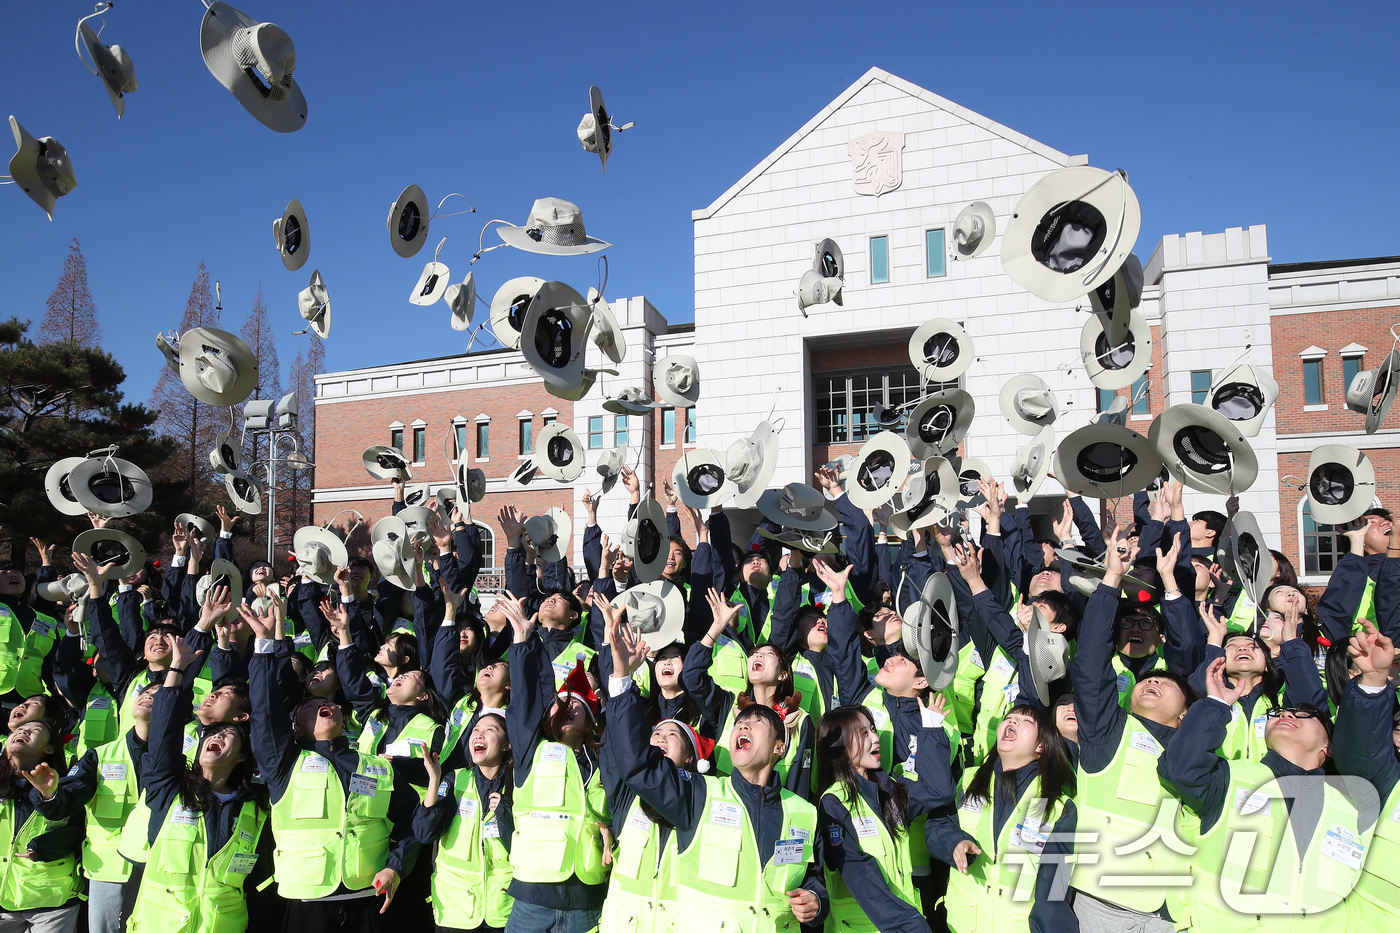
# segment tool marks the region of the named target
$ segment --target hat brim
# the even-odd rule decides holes
[[[477,294],[474,273],[469,273],[461,283],[448,286],[444,297],[451,310],[450,325],[454,331],[464,331],[470,328],[473,320]]]
[[[1032,605],[1032,617],[1025,636],[1026,654],[1035,692],[1042,707],[1048,707],[1051,699],[1050,688],[1052,682],[1045,674],[1046,663],[1043,654],[1054,650],[1048,642],[1048,636],[1052,634],[1049,630],[1044,616],[1039,607]]]
[[[679,641],[683,635],[685,608],[684,597],[679,587],[665,580],[657,580],[634,587],[630,587],[613,600],[613,605],[621,609],[631,609],[637,602],[636,596],[650,594],[660,599],[663,606],[663,620],[658,628],[651,632],[638,632],[652,653]]]
[[[87,508],[72,495],[69,479],[72,471],[86,459],[82,457],[67,457],[56,462],[47,470],[45,478],[45,490],[51,505],[62,514],[76,516],[87,514]],[[66,486],[69,492],[63,492]]]
[[[1036,494],[1047,476],[1051,466],[1055,444],[1055,434],[1053,428],[1042,429],[1033,437],[1018,449],[1012,468],[1012,482],[1015,493],[1021,499],[1029,499]],[[1030,460],[1038,447],[1041,451],[1041,455],[1032,472]]]
[[[1098,316],[1089,317],[1081,332],[1080,345],[1081,361],[1092,384],[1099,389],[1114,390],[1130,386],[1150,369],[1152,361],[1152,348],[1153,340],[1150,325],[1140,311],[1134,310],[1129,314],[1128,332],[1132,340],[1132,360],[1120,368],[1111,368],[1106,358],[1125,345],[1126,341],[1115,344],[1108,341],[1104,327],[1104,319]],[[1102,352],[1097,348],[1100,337],[1104,338],[1107,350]]]
[[[562,282],[545,282],[539,289],[526,314],[521,332],[519,349],[525,361],[544,382],[563,391],[575,390],[583,383],[585,376],[585,353],[592,312],[582,295]],[[558,366],[552,365],[540,354],[535,337],[544,316],[552,312],[563,314],[570,324],[570,355]]]
[[[1252,418],[1237,420],[1228,418],[1245,437],[1257,437],[1269,412],[1279,396],[1279,387],[1276,381],[1261,368],[1250,364],[1238,364],[1213,381],[1208,393],[1209,407],[1225,416],[1218,406],[1223,400],[1218,397],[1231,385],[1245,385],[1255,387],[1259,392],[1263,402],[1259,410]]]
[[[958,507],[956,497],[959,493],[958,477],[949,461],[942,457],[932,457],[925,460],[922,473],[925,478],[931,473],[937,477],[937,491],[930,496],[921,496],[916,501],[907,486],[899,508],[890,518],[891,526],[899,529],[902,535],[913,529],[929,527],[941,523],[952,516]],[[922,490],[926,492],[929,487],[929,480],[924,478]]]
[[[737,487],[729,478],[726,466],[716,451],[706,448],[694,448],[683,452],[673,468],[672,477],[673,486],[682,502],[692,509],[711,509],[729,502],[737,491]],[[689,484],[687,476],[690,471],[704,465],[711,465],[719,469],[722,478],[718,487],[710,494],[698,494]]]
[[[906,620],[902,636],[906,652],[918,658],[920,667],[932,691],[940,691],[953,682],[959,659],[959,627],[955,593],[946,573],[939,572],[930,576],[916,602],[907,606],[900,616]],[[932,652],[932,625],[946,623],[953,633],[948,653],[942,661],[935,659]]]
[[[969,334],[962,326],[951,320],[942,318],[933,318],[919,326],[909,339],[908,352],[912,363],[925,379],[934,382],[950,382],[955,380],[969,368],[974,358],[973,343]],[[947,334],[957,341],[957,356],[947,364],[928,363],[924,355],[924,345],[939,333]]]
[[[84,576],[79,573],[72,573],[56,580],[37,584],[35,588],[35,594],[40,599],[55,603],[75,601],[87,592],[88,585]]]
[[[759,528],[757,533],[762,537],[790,549],[798,550],[811,554],[836,554],[839,549],[830,531],[817,534],[788,529],[774,532],[766,528]]]
[[[1161,471],[1162,461],[1157,449],[1148,438],[1126,427],[1110,422],[1095,422],[1073,431],[1060,442],[1055,454],[1055,477],[1065,489],[1089,498],[1119,498],[1146,488]],[[1130,464],[1126,472],[1114,479],[1097,478],[1086,471],[1080,455],[1096,444],[1113,445],[1126,452]]]
[[[87,22],[82,22],[79,27],[83,42],[93,62],[97,66],[99,78],[120,119],[124,114],[124,93],[120,85],[115,83],[118,76],[126,77],[113,53],[99,38]]]
[[[1310,455],[1306,477],[1309,512],[1315,522],[1333,525],[1342,525],[1360,518],[1370,506],[1376,493],[1376,478],[1373,464],[1365,454],[1356,448],[1344,445],[1326,444],[1315,448]],[[1350,472],[1352,480],[1351,494],[1346,501],[1339,503],[1328,503],[1318,500],[1313,493],[1311,480],[1316,470],[1329,463],[1336,463]]]
[[[732,505],[737,508],[754,508],[768,487],[777,467],[779,445],[777,428],[769,421],[765,420],[758,425],[749,437],[761,448],[761,463],[753,482],[743,489],[736,487]]]
[[[410,185],[403,190],[391,206],[386,223],[391,245],[396,254],[403,258],[411,258],[419,252],[426,242],[430,221],[430,216],[426,195],[418,185]],[[398,219],[410,204],[417,208],[418,216],[418,225],[409,238],[402,237],[398,230]]]
[[[535,443],[536,460],[539,470],[544,475],[561,483],[573,482],[584,471],[586,455],[583,446],[574,431],[561,423],[557,422],[544,426]],[[557,437],[564,439],[572,449],[572,457],[568,463],[561,465],[553,463],[549,457],[549,443]]]
[[[1132,311],[1140,304],[1143,281],[1142,265],[1134,253],[1129,253],[1128,257],[1108,280],[1089,292],[1091,306],[1095,312],[1104,318],[1104,328],[1111,346],[1122,342],[1127,335]]]
[[[887,503],[904,483],[909,474],[912,455],[909,445],[903,437],[891,431],[880,431],[867,440],[849,468],[845,488],[846,494],[851,504],[863,510],[879,508]],[[874,488],[868,488],[862,483],[860,476],[863,466],[877,453],[886,453],[894,459],[894,465],[890,478],[883,484]]]
[[[621,363],[625,356],[627,347],[625,337],[608,302],[601,299],[591,302],[593,329],[591,337],[595,345],[614,363]]]
[[[309,329],[323,340],[328,338],[331,328],[332,308],[327,288],[319,270],[314,270],[308,287],[299,292],[298,299],[299,312],[308,325]],[[311,317],[307,317],[307,308],[314,308],[317,304],[313,289],[318,286],[326,292],[326,299],[319,313]]]
[[[39,154],[39,142],[12,115],[9,119],[17,148],[9,163],[9,172],[16,185],[43,209],[51,221],[57,198],[50,190],[39,175],[37,161]]]
[[[244,108],[265,126],[277,132],[288,133],[298,131],[305,125],[308,110],[305,95],[292,77],[287,95],[281,102],[265,97],[261,89],[240,66],[232,48],[234,36],[242,29],[255,27],[260,23],[227,4],[216,0],[206,11],[200,26],[201,53],[207,68],[235,97]]]
[[[1054,391],[1043,378],[1035,374],[1020,374],[1004,383],[999,393],[999,408],[1004,418],[1011,427],[1019,433],[1032,436],[1039,432],[1041,428],[1053,425],[1058,415],[1058,400]],[[1042,420],[1034,420],[1022,414],[1016,407],[1016,398],[1019,392],[1026,389],[1044,390],[1049,395],[1051,411]]]
[[[440,300],[445,293],[449,284],[450,270],[448,266],[436,261],[426,263],[409,297],[409,302],[419,306],[430,306]]]
[[[601,90],[596,86],[590,86],[590,113],[595,117],[595,136],[596,152],[599,157],[604,173],[606,169],[606,163],[613,147],[610,131],[605,129],[606,122],[611,119],[606,109]]]
[[[370,475],[374,478],[382,480],[392,480],[397,478],[407,482],[413,478],[408,465],[408,458],[401,450],[384,445],[373,445],[365,450],[362,454],[362,464]],[[391,455],[400,459],[405,465],[397,469],[380,466],[377,457],[382,454]]]
[[[656,554],[649,560],[643,560],[636,552],[636,541],[630,536],[625,534],[623,541],[624,552],[633,562],[633,572],[642,583],[649,583],[661,578],[669,555],[667,543],[669,534],[665,511],[654,498],[645,498],[638,506],[631,521],[652,523],[657,529],[659,545]]]
[[[175,521],[187,530],[197,531],[204,540],[211,543],[217,539],[218,531],[212,523],[201,517],[192,513],[182,513],[177,515]]]
[[[579,255],[597,252],[610,247],[613,244],[585,234],[584,243],[573,245],[556,245],[536,241],[529,236],[525,227],[503,224],[495,228],[498,235],[507,245],[529,252],[546,255]]]
[[[781,527],[802,531],[828,531],[838,526],[840,520],[829,502],[825,503],[816,517],[811,519],[799,519],[784,513],[777,507],[784,490],[780,488],[766,489],[755,504],[763,516]]]
[[[298,572],[308,574],[319,583],[326,585],[332,584],[335,570],[348,565],[348,551],[343,540],[333,532],[319,526],[304,526],[297,529],[293,536],[293,551],[299,555],[305,546],[318,545],[326,549],[329,566],[327,570],[320,574],[313,572],[314,568],[307,567],[298,556]]]
[[[1365,429],[1367,434],[1374,434],[1382,424],[1394,402],[1400,386],[1400,353],[1392,349],[1383,360],[1377,371],[1376,380],[1385,380],[1384,389],[1379,401],[1372,399],[1368,405]]]
[[[978,257],[987,250],[995,238],[996,230],[996,221],[995,212],[986,202],[976,201],[962,209],[955,219],[952,229],[956,228],[965,217],[977,217],[983,220],[983,234],[970,250],[958,243],[955,238],[950,237],[953,259],[958,260],[969,260]]]
[[[309,227],[305,213],[298,199],[293,199],[288,205],[278,224],[279,238],[278,249],[285,268],[290,271],[298,271],[305,263],[309,257],[310,249]],[[301,235],[301,240],[295,251],[289,251],[284,234],[288,227],[288,221],[296,219]]]
[[[1275,561],[1254,515],[1248,511],[1240,510],[1231,517],[1217,551],[1218,558],[1229,577],[1241,583],[1250,599],[1257,605],[1262,595],[1269,585],[1275,571]],[[1259,557],[1252,573],[1246,571],[1241,556],[1244,552],[1253,552]]]
[[[145,548],[138,540],[122,531],[110,528],[92,528],[81,533],[74,539],[71,550],[75,553],[81,553],[95,558],[94,549],[102,542],[113,542],[125,550],[126,559],[123,563],[103,565],[102,574],[104,579],[128,577],[134,574],[144,566],[147,556]]]
[[[256,387],[258,378],[258,361],[256,356],[241,338],[222,330],[200,327],[187,331],[180,337],[180,379],[190,393],[201,401],[220,407],[234,406],[248,398]],[[236,377],[227,390],[220,392],[209,387],[199,380],[198,358],[205,347],[217,351],[220,356],[226,358],[236,373]]]
[[[84,511],[112,518],[124,518],[144,512],[151,504],[153,497],[153,486],[144,471],[128,461],[116,457],[110,460],[115,472],[121,477],[123,486],[129,485],[132,490],[132,497],[116,503],[106,502],[91,492],[90,482],[99,475],[109,473],[105,466],[109,461],[105,458],[90,458],[76,465],[68,475],[69,487],[78,504],[84,507]]]
[[[510,317],[511,307],[518,299],[528,297],[532,307],[541,289],[545,284],[545,280],[531,276],[511,278],[499,288],[493,297],[490,310],[490,326],[498,341],[509,348],[517,350],[521,348],[521,331],[511,324]],[[525,324],[525,317],[520,318],[522,330]]]
[[[948,389],[932,394],[911,411],[906,426],[904,435],[913,456],[922,459],[946,455],[954,451],[969,432],[975,416],[975,402],[972,396],[962,389]],[[953,408],[954,422],[939,444],[928,442],[922,437],[919,427],[925,415],[935,408],[945,406]]]
[[[693,357],[682,354],[675,354],[656,361],[653,367],[653,384],[663,404],[678,408],[692,407],[698,401],[700,393],[700,381],[698,364]],[[695,377],[690,388],[684,392],[679,392],[668,385],[665,376],[665,367],[673,362],[688,365]]]
[[[225,620],[232,620],[238,616],[237,610],[243,600],[244,592],[244,585],[241,573],[234,563],[226,559],[218,558],[213,561],[208,572],[200,577],[196,584],[195,596],[197,605],[203,606],[215,580],[225,576],[229,581],[231,607],[224,615]]]
[[[1054,171],[1035,183],[1019,201],[1003,234],[1001,252],[1003,271],[1019,285],[1045,301],[1060,303],[1080,298],[1111,278],[1129,255],[1140,231],[1141,217],[1139,202],[1124,176],[1087,166],[1075,166]],[[1031,242],[1043,218],[1056,206],[1075,201],[1087,203],[1098,211],[1105,223],[1105,237],[1097,253],[1079,268],[1068,272],[1054,271],[1032,255]]]
[[[530,536],[528,521],[525,530],[536,550],[538,557],[548,563],[553,563],[563,559],[572,551],[572,520],[568,513],[557,507],[550,507],[543,516],[552,519],[556,536],[554,544],[548,547],[543,547]]]
[[[1248,441],[1234,424],[1214,410],[1195,403],[1181,403],[1165,410],[1154,420],[1149,433],[1149,438],[1170,474],[1195,490],[1226,496],[1234,495],[1249,488],[1258,476],[1258,463],[1256,455]],[[1231,468],[1215,473],[1203,473],[1189,468],[1174,448],[1176,436],[1183,429],[1195,425],[1215,433],[1229,450]]]
[[[237,509],[244,514],[262,514],[262,484],[255,479],[242,473],[231,473],[224,476],[224,481],[226,492]],[[240,481],[247,483],[247,495],[240,494],[237,486]]]

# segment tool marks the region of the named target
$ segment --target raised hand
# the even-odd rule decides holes
[[[709,588],[706,592],[705,596],[712,613],[712,623],[709,630],[711,636],[717,638],[725,628],[730,626],[737,617],[741,609],[739,605],[729,603],[726,598],[713,588]]]
[[[87,515],[93,527],[98,529],[105,528],[111,523],[112,519],[106,516],[102,516],[92,512],[88,512]]]
[[[1175,570],[1181,549],[1181,539],[1179,535],[1174,534],[1170,536],[1171,546],[1164,551],[1161,547],[1156,549],[1156,567],[1164,589],[1168,593],[1180,591],[1175,576]]]
[[[56,545],[46,545],[43,541],[36,537],[30,537],[30,542],[35,548],[43,566],[50,566]]]
[[[522,601],[508,591],[499,596],[495,605],[501,608],[511,625],[514,635],[514,642],[518,644],[526,642],[533,631],[536,617],[526,615]]]
[[[241,518],[241,514],[230,513],[223,504],[216,505],[216,512],[219,519],[222,532],[232,532],[234,528],[235,523]]]
[[[847,584],[853,565],[848,563],[846,567],[840,571],[835,570],[823,557],[813,557],[812,567],[823,584],[831,591],[833,602],[844,601],[846,592]]]
[[[440,754],[428,747],[423,759],[423,765],[427,775],[427,785],[423,803],[426,808],[430,808],[435,805],[442,779],[443,771]]]
[[[829,467],[821,467],[814,473],[814,480],[817,488],[828,492],[834,497],[838,497],[842,494],[842,490],[838,471]]]
[[[213,625],[222,620],[233,606],[230,588],[226,586],[214,586],[208,590],[200,615],[199,627],[205,631],[209,630]]]
[[[1380,632],[1375,625],[1368,620],[1362,620],[1363,631],[1353,636],[1348,647],[1348,653],[1359,671],[1362,683],[1372,688],[1385,686],[1389,679],[1389,672],[1395,661],[1396,649],[1392,640]]]
[[[1208,695],[1223,701],[1228,705],[1232,705],[1239,700],[1244,691],[1244,685],[1242,681],[1238,681],[1233,684],[1227,682],[1225,669],[1226,660],[1223,656],[1210,662],[1207,671],[1207,691]]]
[[[45,801],[52,799],[58,789],[60,777],[58,773],[46,763],[41,762],[33,769],[23,773],[25,778],[40,794]]]
[[[1053,533],[1061,547],[1066,546],[1072,541],[1073,531],[1073,513],[1070,499],[1066,498],[1063,504],[1060,518],[1053,523]]]
[[[1218,647],[1222,646],[1228,631],[1227,621],[1219,607],[1212,602],[1204,600],[1198,603],[1198,613],[1207,631],[1207,643]]]
[[[102,569],[91,556],[83,553],[74,552],[72,558],[74,565],[78,572],[82,573],[89,583],[90,587],[100,587],[103,577]]]
[[[1118,549],[1120,530],[1115,528],[1111,533],[1107,542],[1107,550],[1104,556],[1104,560],[1106,571],[1104,582],[1112,587],[1116,588],[1120,582],[1125,572],[1125,568],[1122,556]]]
[[[508,547],[520,547],[524,521],[520,511],[513,506],[504,506],[498,514],[498,520],[508,543]]]
[[[671,481],[670,477],[663,477],[661,485],[661,494],[660,498],[661,504],[669,510],[677,508],[677,496]]]
[[[627,466],[622,466],[619,472],[620,478],[624,486],[629,492],[632,502],[636,503],[640,502],[640,482],[633,469]]]
[[[986,588],[982,575],[982,569],[984,550],[974,548],[969,545],[959,545],[954,550],[954,558],[953,562],[959,573],[972,589],[974,593]]]
[[[187,553],[190,535],[183,524],[176,522],[171,535],[172,544],[175,556],[185,556]]]
[[[348,630],[348,614],[345,609],[344,605],[327,597],[322,600],[320,607],[321,612],[341,646],[350,644]],[[240,614],[246,621],[248,617],[241,606]],[[268,637],[257,635],[256,627],[254,631],[256,637]],[[256,614],[252,615],[256,620]]]
[[[197,666],[205,652],[192,650],[186,641],[182,636],[176,636],[172,639],[171,656],[171,669],[180,673],[184,673],[193,665]]]
[[[588,525],[597,525],[597,506],[601,496],[597,497],[593,496],[590,490],[585,490],[582,500],[588,515]]]

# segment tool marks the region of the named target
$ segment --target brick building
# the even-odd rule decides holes
[[[358,462],[364,447],[401,438],[410,455],[423,454],[414,479],[446,485],[452,473],[443,447],[454,439],[489,476],[487,499],[472,517],[498,537],[497,511],[508,503],[532,513],[559,504],[575,515],[575,564],[582,533],[584,491],[599,487],[592,458],[623,440],[644,479],[668,474],[685,447],[698,445],[723,450],[770,413],[784,421],[775,485],[810,478],[814,466],[858,449],[871,432],[870,407],[910,402],[926,391],[908,358],[907,341],[917,326],[935,315],[961,322],[974,340],[977,360],[958,382],[975,398],[979,412],[963,450],[1005,477],[1023,439],[998,414],[999,386],[1017,372],[1038,372],[1055,388],[1061,407],[1058,437],[1086,423],[1108,400],[1090,384],[1079,361],[1079,342],[1088,303],[1056,305],[1031,296],[1002,273],[998,244],[970,262],[951,258],[952,222],[975,199],[992,205],[1001,234],[1018,200],[1035,181],[1057,168],[1088,163],[1088,156],[1068,156],[879,69],[872,69],[708,206],[694,212],[695,324],[672,325],[642,296],[612,303],[629,345],[619,377],[605,377],[587,398],[572,404],[547,394],[516,352],[496,350],[317,377],[316,520],[326,523],[341,509],[355,508],[371,521],[389,511],[389,488],[371,481]],[[1400,310],[1400,258],[1271,265],[1264,225],[1164,237],[1141,254],[1146,278],[1141,310],[1153,328],[1153,369],[1130,390],[1129,426],[1146,434],[1154,416],[1174,403],[1203,399],[1212,378],[1239,360],[1273,368],[1282,394],[1253,444],[1261,466],[1257,481],[1239,498],[1310,583],[1325,582],[1336,537],[1308,522],[1297,483],[1312,447],[1331,438],[1365,448],[1385,479],[1378,496],[1394,503],[1390,466],[1397,456],[1396,428],[1365,437],[1362,417],[1344,409],[1344,379],[1356,366],[1374,367],[1395,342],[1388,331]],[[600,408],[604,397],[627,385],[650,386],[651,363],[674,352],[694,355],[701,371],[701,402],[691,410],[620,419]],[[525,490],[505,486],[532,436],[551,418],[571,424],[589,452],[589,464],[577,482],[562,486],[542,477]],[[847,264],[843,306],[824,304],[798,312],[794,292],[818,242],[828,236],[842,246]],[[621,533],[627,496],[620,488],[605,499],[599,514],[605,532]],[[1039,522],[1060,505],[1053,479],[1030,505]],[[1219,500],[1188,492],[1187,509],[1220,507]],[[588,366],[606,365],[598,348],[589,347]],[[755,513],[734,513],[740,535]]]

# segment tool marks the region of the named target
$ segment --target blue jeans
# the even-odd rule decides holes
[[[601,910],[556,910],[515,900],[504,933],[592,933],[597,930],[601,917]]]

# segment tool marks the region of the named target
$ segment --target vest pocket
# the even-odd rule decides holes
[[[698,875],[701,880],[726,887],[735,887],[742,841],[742,828],[721,827],[711,824],[704,827],[698,863]]]
[[[554,818],[553,814],[543,817],[527,815],[516,824],[512,850],[519,861],[512,861],[516,876],[526,881],[538,878],[556,879],[561,873],[566,877],[572,873],[572,843],[570,829],[571,820]]]

